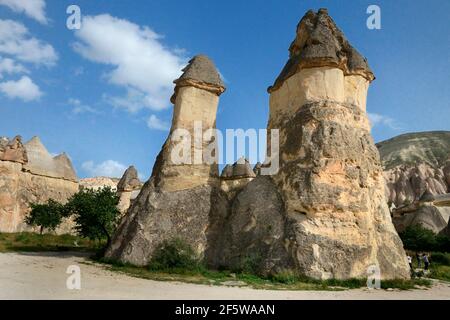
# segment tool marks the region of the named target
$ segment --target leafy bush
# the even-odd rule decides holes
[[[238,267],[233,270],[234,271],[239,273],[243,273],[259,275],[261,274],[261,272],[262,256],[258,253],[256,252],[243,256],[241,259]]]
[[[431,261],[433,264],[436,263],[448,266],[450,266],[450,253],[434,252],[431,255]]]
[[[120,211],[116,208],[120,198],[109,186],[98,190],[88,189],[84,189],[73,195],[64,208],[67,214],[74,216],[74,220],[76,224],[75,229],[80,236],[88,238],[92,240],[98,240],[107,239],[106,247],[111,241],[111,237],[117,226],[120,216]]]
[[[439,235],[435,235],[432,231],[425,228],[419,225],[416,225],[407,227],[405,231],[399,234],[403,242],[405,248],[410,250],[417,251],[448,251],[448,242],[450,241],[447,236]]]
[[[426,229],[419,225],[412,226],[408,226],[404,232],[400,233],[400,236],[406,249],[417,251],[426,251],[433,250],[435,246],[435,235],[431,230]]]
[[[31,210],[29,214],[25,217],[25,221],[28,225],[40,227],[40,234],[42,234],[44,229],[54,230],[58,227],[62,220],[65,215],[64,206],[52,199],[49,199],[45,204],[30,203]]]
[[[187,244],[182,240],[177,238],[175,239],[163,241],[155,250],[148,266],[150,270],[175,270],[175,269],[188,271],[197,270],[202,267],[199,259],[192,247]]]

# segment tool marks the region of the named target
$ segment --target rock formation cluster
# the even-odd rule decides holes
[[[235,268],[250,264],[264,274],[289,270],[315,278],[365,278],[369,267],[376,264],[380,269],[382,278],[409,278],[409,270],[402,244],[392,223],[385,195],[383,174],[378,151],[372,139],[366,112],[366,96],[368,87],[374,76],[365,59],[350,44],[324,8],[316,12],[308,11],[297,26],[296,36],[289,49],[289,59],[276,81],[270,88],[270,110],[268,130],[279,129],[279,152],[268,159],[279,156],[279,171],[273,175],[256,175],[245,161],[239,161],[232,166],[226,166],[219,178],[217,163],[196,162],[179,164],[173,158],[174,152],[180,156],[177,144],[180,138],[178,128],[192,134],[195,130],[195,121],[201,121],[203,134],[214,128],[219,97],[225,88],[213,63],[205,56],[195,56],[175,83],[173,122],[169,136],[157,158],[150,180],[146,182],[118,229],[106,253],[107,257],[139,265],[147,265],[155,249],[166,239],[180,238],[193,247],[210,266]],[[214,145],[214,137],[190,141],[186,152],[205,158],[204,147]]]
[[[21,137],[17,135],[14,139],[0,138],[0,232],[16,232],[30,230],[32,229],[24,223],[24,218],[28,212],[30,202],[44,202],[51,198],[60,202],[65,202],[70,196],[78,191],[78,184],[77,177],[70,160],[66,154],[51,156],[38,137],[32,138],[29,142],[22,144]],[[56,231],[60,233],[70,233],[71,223],[64,223]]]
[[[450,203],[441,199],[450,198],[450,132],[436,131],[405,134],[376,144],[380,151],[387,188],[386,193],[387,199],[392,209],[393,221],[397,231],[402,232],[406,227],[419,224],[436,233],[443,232],[449,222],[450,210]]]

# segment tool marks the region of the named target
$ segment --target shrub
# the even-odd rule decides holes
[[[120,198],[109,186],[98,190],[88,189],[84,189],[73,195],[69,200],[65,207],[66,213],[74,216],[74,220],[76,224],[75,229],[80,236],[88,238],[92,240],[98,240],[107,239],[106,247],[110,244],[112,234],[116,229],[120,216],[120,211],[116,208]]]
[[[261,272],[261,268],[262,258],[260,254],[256,253],[252,253],[247,255],[242,258],[240,262],[239,271],[243,273],[256,274],[260,274]]]
[[[432,263],[436,263],[448,266],[450,266],[450,253],[434,252],[431,255],[431,261]]]
[[[202,267],[200,261],[193,248],[180,239],[176,238],[175,239],[163,241],[155,250],[148,266],[150,270],[176,270],[174,269],[189,271],[197,270]]]
[[[406,228],[403,232],[399,234],[403,242],[405,248],[410,250],[417,251],[432,251],[436,249],[437,244],[436,239],[436,235],[430,230],[426,229],[420,225],[413,225],[415,226],[410,226]]]
[[[58,227],[62,220],[65,215],[64,206],[52,199],[49,199],[45,204],[30,203],[31,210],[29,214],[25,217],[25,221],[28,225],[40,227],[40,234],[42,234],[44,229],[54,230]]]

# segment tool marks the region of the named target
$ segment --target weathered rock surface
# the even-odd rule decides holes
[[[385,172],[385,177],[387,185],[388,199],[389,203],[394,203],[397,208],[417,200],[427,191],[435,195],[450,192],[450,160],[450,132],[440,131],[434,132],[425,132],[404,134],[382,142],[377,144]]]
[[[174,94],[171,100],[175,104],[171,131],[155,163],[151,178],[144,186],[122,221],[105,256],[140,265],[147,264],[157,246],[166,239],[180,238],[193,247],[200,256],[205,256],[208,244],[210,226],[210,216],[220,214],[227,206],[226,199],[219,187],[218,162],[205,163],[203,151],[211,144],[213,137],[200,142],[196,136],[198,130],[201,138],[207,130],[215,128],[216,116],[219,96],[225,89],[218,73],[213,64],[206,56],[201,55],[193,58],[180,78],[174,81],[176,85]],[[189,137],[182,146],[182,150],[178,149],[180,145],[180,131]],[[184,155],[179,163],[173,156]],[[201,128],[196,127],[196,122],[201,122]],[[212,152],[213,160],[217,153]]]
[[[117,185],[117,191],[120,197],[118,207],[121,213],[124,214],[126,213],[132,203],[136,198],[140,192],[141,188],[142,188],[142,184],[138,177],[138,173],[134,166],[130,166],[124,173],[122,177]]]
[[[97,190],[105,187],[109,187],[113,190],[117,190],[117,185],[120,180],[121,179],[106,177],[93,177],[89,178],[84,178],[79,180],[80,189],[83,188]]]
[[[421,205],[418,209],[411,212],[407,212],[399,215],[394,215],[393,221],[398,232],[404,231],[408,226],[419,225],[423,226],[423,227],[432,231],[437,234],[441,233],[447,226],[449,222],[450,214],[450,207],[440,207],[432,205]]]
[[[67,155],[63,154],[53,157],[49,153],[38,137],[33,137],[31,140],[24,144],[28,158],[28,162],[24,164],[24,170],[36,175],[62,179],[77,182],[77,177],[75,171]]]
[[[218,96],[224,89],[217,72],[210,61],[194,57],[176,84],[175,93],[171,101],[175,103],[174,117],[169,137],[157,159],[151,177],[124,218],[105,256],[140,265],[148,263],[155,248],[162,240],[178,237],[194,247],[212,267],[238,268],[248,263],[261,272],[268,273],[289,270],[316,278],[366,278],[369,266],[376,265],[380,268],[382,278],[409,278],[409,269],[401,241],[392,223],[385,195],[383,174],[378,151],[371,137],[366,111],[366,96],[369,83],[374,77],[365,60],[348,42],[323,8],[317,14],[310,10],[298,24],[296,37],[291,46],[289,60],[278,78],[270,89],[270,114],[268,129],[279,129],[279,172],[272,176],[256,175],[247,164],[226,167],[219,180],[217,164],[191,164],[177,165],[170,156],[178,151],[174,138],[176,129],[184,129],[190,133],[194,132],[194,121],[202,121],[204,131],[214,127]],[[252,179],[237,189],[225,189],[223,181],[241,179]],[[188,143],[188,153],[193,154],[206,146]],[[272,150],[273,141],[269,140],[268,150]]]
[[[17,137],[10,141],[6,144],[2,142],[2,146],[6,146],[6,151],[0,162],[0,232],[12,232],[29,231],[34,230],[25,224],[24,219],[29,210],[29,202],[35,202],[42,203],[51,198],[60,202],[64,202],[73,194],[78,191],[78,183],[76,180],[76,175],[67,156],[63,154],[52,158],[38,138],[33,138],[29,143],[22,145],[20,138]],[[70,233],[72,225],[71,221],[66,221],[55,231],[58,233]],[[4,137],[2,141],[7,141]]]
[[[268,129],[280,129],[280,170],[273,178],[283,199],[288,222],[286,228],[286,247],[297,269],[303,274],[316,278],[340,278],[365,277],[369,265],[379,265],[383,278],[409,278],[409,272],[403,247],[392,223],[384,192],[384,181],[378,152],[370,134],[366,110],[366,96],[369,83],[374,77],[365,60],[347,41],[324,9],[317,13],[309,11],[298,24],[296,38],[290,48],[290,57],[285,67],[273,86],[269,88],[270,95],[270,115]]]
[[[22,164],[28,162],[26,151],[22,143],[20,136],[15,136],[11,141],[5,137],[0,137],[0,160],[5,161],[17,162]]]
[[[436,131],[405,134],[376,144],[380,151],[386,183],[387,200],[392,208],[394,224],[399,232],[403,231],[407,226],[419,224],[437,233],[441,232],[448,220],[447,211],[450,206],[450,201],[441,201],[450,190],[449,178],[450,170],[450,132]],[[424,204],[428,198],[430,203]]]
[[[219,233],[219,241],[210,246],[220,248],[215,254],[210,255],[214,266],[233,268],[240,268],[251,267],[262,273],[276,273],[292,266],[292,262],[284,246],[286,236],[285,231],[287,217],[284,211],[284,204],[276,186],[269,176],[258,176],[247,185],[233,200],[231,210],[224,225],[226,229]]]
[[[124,173],[122,177],[119,181],[117,185],[117,190],[120,192],[127,191],[131,191],[142,188],[142,184],[138,177],[138,173],[134,166],[130,166]]]
[[[256,175],[252,169],[250,163],[246,158],[243,157],[239,159],[232,165],[229,164],[224,167],[221,174],[221,189],[227,193],[229,198],[232,199],[238,191],[245,187],[246,185],[256,177]]]

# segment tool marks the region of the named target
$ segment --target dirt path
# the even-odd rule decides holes
[[[234,299],[238,300],[249,299],[450,299],[450,283],[438,283],[428,290],[394,291],[359,289],[336,292],[326,291],[281,291],[259,290],[244,288],[211,286],[169,282],[162,282],[140,279],[117,273],[113,273],[100,266],[82,263],[87,259],[81,255],[66,253],[0,253],[0,299],[191,299]],[[69,276],[66,272],[69,265],[78,265],[81,269],[81,290],[69,290],[66,286],[66,281]]]

